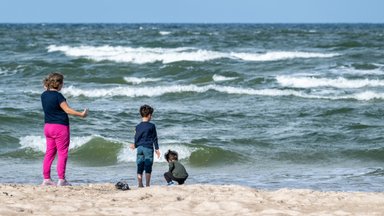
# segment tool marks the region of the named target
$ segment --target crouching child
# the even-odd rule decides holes
[[[174,185],[174,181],[181,185],[185,182],[188,177],[188,174],[185,168],[178,160],[178,154],[176,151],[168,150],[164,155],[169,165],[169,171],[164,173],[164,177],[167,182],[168,187],[169,186]]]

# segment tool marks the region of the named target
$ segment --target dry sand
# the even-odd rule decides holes
[[[23,185],[1,184],[0,189],[0,215],[121,215],[160,215],[237,215],[241,216],[248,215],[378,215],[384,215],[384,193],[346,192],[323,192],[308,190],[298,190],[284,189],[273,191],[258,190],[241,186],[229,185],[190,185],[169,187],[165,186],[154,186],[147,188],[133,188],[128,191],[116,190],[112,184],[96,184],[66,187],[44,187],[33,185]]]

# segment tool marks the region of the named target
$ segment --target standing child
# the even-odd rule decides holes
[[[57,185],[60,186],[70,186],[70,183],[65,179],[66,166],[70,141],[70,131],[68,114],[85,118],[89,112],[85,108],[83,112],[76,111],[69,107],[64,96],[59,92],[62,88],[64,79],[63,75],[55,72],[48,75],[44,80],[44,86],[45,90],[41,95],[41,100],[44,113],[45,124],[44,127],[44,132],[46,139],[46,151],[43,163],[43,174],[44,180],[42,185],[56,185],[51,179],[51,166],[58,152],[57,171],[59,179]]]
[[[178,160],[178,154],[176,151],[168,150],[167,154],[166,152],[165,154],[165,158],[169,164],[169,171],[163,174],[167,182],[168,186],[172,185],[174,184],[173,180],[174,181],[178,182],[179,185],[184,184],[184,183],[188,177],[188,174],[185,168]]]
[[[146,186],[149,187],[150,183],[153,161],[154,149],[156,154],[159,159],[160,157],[160,152],[159,148],[156,128],[155,124],[150,122],[154,109],[148,105],[141,106],[139,111],[142,118],[142,122],[137,125],[135,129],[135,133],[134,144],[131,144],[131,149],[137,148],[137,156],[136,160],[137,166],[137,172],[138,186],[143,188],[143,183],[142,176],[145,169]]]

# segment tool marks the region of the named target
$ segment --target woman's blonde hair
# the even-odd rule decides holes
[[[59,89],[60,85],[63,84],[64,77],[61,73],[57,72],[54,72],[50,74],[45,78],[44,77],[43,83],[44,87],[48,89]]]

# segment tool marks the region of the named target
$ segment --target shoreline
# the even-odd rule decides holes
[[[384,211],[384,192],[324,192],[305,189],[283,189],[267,191],[236,185],[212,185],[204,184],[168,186],[152,186],[148,188],[140,188],[134,187],[126,191],[116,190],[114,184],[93,184],[65,187],[52,187],[36,185],[18,184],[0,184],[0,215],[146,215],[155,213],[161,215],[274,215],[382,215]]]

